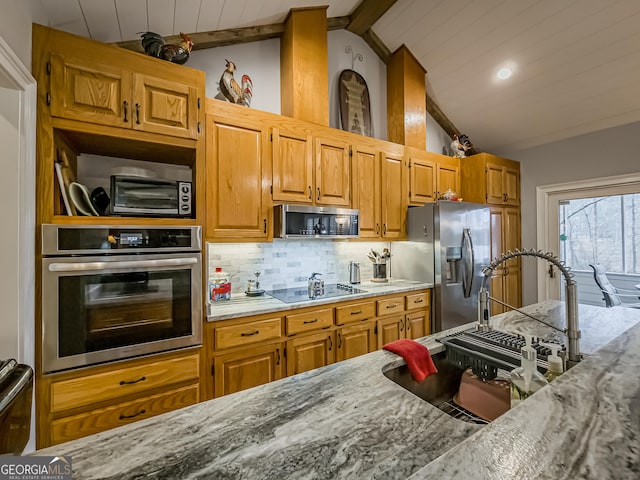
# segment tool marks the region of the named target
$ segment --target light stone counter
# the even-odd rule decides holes
[[[210,322],[245,316],[276,312],[347,301],[352,301],[371,297],[433,288],[433,283],[427,283],[393,278],[385,283],[376,283],[368,281],[363,282],[355,287],[366,291],[365,292],[341,297],[319,298],[302,302],[286,303],[267,295],[256,297],[249,297],[243,294],[234,294],[229,301],[218,302],[208,305],[208,311],[207,320]]]
[[[640,310],[580,307],[580,319],[584,342],[591,354],[587,359],[488,426],[468,424],[452,418],[387,379],[381,372],[404,363],[393,353],[378,351],[339,363],[37,452],[43,455],[72,455],[74,479],[209,479],[273,479],[294,478],[317,479],[407,479],[608,478],[638,478],[640,449],[640,389],[637,372],[640,367],[640,324]],[[541,336],[547,328],[514,312],[492,318],[493,323]],[[559,302],[546,302],[526,308],[557,323],[564,310]],[[436,339],[441,333],[420,339],[434,354],[444,348]]]

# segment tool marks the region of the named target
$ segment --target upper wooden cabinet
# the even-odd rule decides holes
[[[463,185],[461,196],[467,201],[497,205],[520,206],[520,166],[518,162],[486,153],[482,153],[461,159],[461,166]]]
[[[382,231],[381,235],[383,238],[398,239],[406,237],[406,226],[407,198],[405,164],[403,155],[389,153],[385,151],[381,155],[381,215]]]
[[[381,223],[381,204],[380,195],[381,183],[380,179],[381,173],[381,167],[378,150],[374,147],[362,145],[352,145],[352,189],[353,195],[352,207],[359,210],[360,238],[379,238],[382,232]]]
[[[216,100],[207,100],[206,123],[206,219],[205,236],[209,239],[245,239],[253,241],[268,241],[271,231],[269,183],[271,168],[268,128],[261,122],[248,117],[234,115],[235,110],[242,107],[233,106]]]
[[[333,136],[306,133],[303,128],[295,129],[284,126],[272,128],[273,183],[273,202],[290,202],[319,205],[350,206],[351,202],[350,187],[351,171],[349,158],[349,143]]]
[[[101,52],[86,47],[67,52],[52,51],[50,59],[51,88],[50,92],[51,112],[53,116],[117,127],[128,128],[141,131],[194,139],[198,137],[199,121],[198,109],[204,98],[204,74],[195,70],[185,69],[181,76],[161,68],[154,68],[152,73],[139,71],[138,54],[122,50],[120,61],[112,63],[106,61]],[[114,48],[105,45],[94,48]]]
[[[418,206],[435,201],[449,189],[459,194],[460,182],[460,174],[459,159],[453,158],[406,146],[405,151],[409,173],[409,205]]]

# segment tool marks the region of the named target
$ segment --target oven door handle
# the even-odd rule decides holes
[[[109,270],[127,268],[142,268],[165,267],[187,266],[197,264],[199,260],[196,258],[188,257],[186,258],[177,258],[148,260],[126,261],[90,262],[56,263],[51,263],[48,268],[50,272],[67,272],[90,271]]]

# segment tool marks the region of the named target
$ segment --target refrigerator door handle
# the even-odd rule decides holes
[[[462,254],[462,266],[463,272],[462,279],[463,293],[465,298],[469,298],[471,294],[473,278],[474,254],[472,241],[469,228],[465,228],[463,231]]]

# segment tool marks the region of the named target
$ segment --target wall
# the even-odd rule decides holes
[[[42,8],[38,8],[40,3],[39,0],[4,0],[2,3],[2,13],[0,16],[0,34],[23,64],[31,71],[31,25],[33,22],[40,23],[46,23],[46,19],[41,16]]]
[[[635,146],[635,139],[640,138],[640,122],[638,122],[523,150],[515,151],[499,151],[495,153],[521,162],[521,191],[522,247],[531,248],[536,246],[536,187],[566,182],[592,179],[640,172],[640,166]],[[523,305],[537,302],[537,283],[536,264],[524,260],[523,265]]]
[[[277,239],[270,243],[247,243],[227,244],[207,243],[208,259],[208,271],[211,276],[217,267],[222,267],[225,272],[232,274],[232,295],[243,295],[247,285],[247,280],[255,278],[253,272],[257,270],[262,271],[259,279],[261,288],[266,290],[306,286],[308,278],[312,272],[322,273],[321,278],[328,284],[341,282],[347,284],[349,280],[348,269],[349,261],[361,262],[361,277],[364,282],[372,277],[372,266],[366,255],[373,248],[381,253],[385,247],[390,247],[387,242],[336,241],[320,240],[308,240],[302,241]],[[392,262],[389,266],[389,274],[393,266]]]

